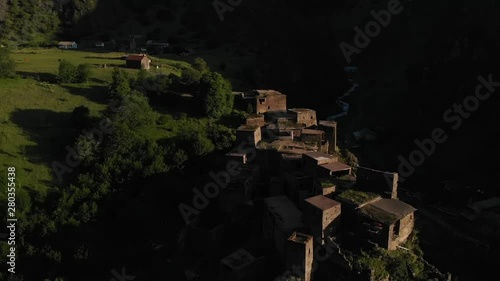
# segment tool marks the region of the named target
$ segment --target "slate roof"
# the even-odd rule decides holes
[[[402,201],[395,199],[380,199],[361,208],[360,213],[364,216],[384,224],[390,225],[412,213],[417,210],[415,208],[408,204]]]

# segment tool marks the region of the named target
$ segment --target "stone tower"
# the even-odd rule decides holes
[[[287,275],[290,275],[298,277],[306,281],[312,281],[313,251],[313,237],[299,232],[295,232],[288,238],[287,245]]]

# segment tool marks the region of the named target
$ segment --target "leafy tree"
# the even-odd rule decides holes
[[[150,85],[149,83],[150,81],[147,70],[143,69],[140,69],[137,74],[135,80],[131,83],[131,87],[135,90],[136,90],[144,94],[147,94],[147,91],[150,90]]]
[[[203,74],[204,73],[209,72],[210,70],[205,60],[201,58],[198,57],[194,59],[194,63],[192,64],[193,68]]]
[[[112,82],[110,86],[110,94],[111,98],[116,98],[124,95],[130,92],[131,90],[127,73],[117,67],[116,66],[113,70],[112,75]]]
[[[184,164],[188,159],[188,155],[184,150],[180,149],[176,151],[173,156],[173,160],[175,168],[181,170],[184,168]]]
[[[207,129],[207,133],[208,137],[213,143],[215,145],[215,149],[220,150],[231,147],[236,139],[236,137],[232,129],[231,129],[220,124],[211,123],[208,127]]]
[[[155,124],[158,118],[158,114],[150,107],[147,97],[143,94],[137,91],[132,91],[121,97],[121,101],[119,106],[121,110],[114,110],[115,112],[111,116],[111,121],[115,124],[120,124],[127,127],[131,129],[136,129],[143,126],[151,125]]]
[[[78,154],[78,160],[82,161],[82,164],[87,167],[94,163],[98,160],[98,152],[99,154],[98,148],[99,144],[97,140],[88,136],[82,134],[76,139],[75,144],[75,148]]]
[[[148,74],[147,70],[143,69],[140,69],[137,74],[136,78],[136,82],[137,84],[141,84],[147,79],[148,75]]]
[[[174,82],[173,81],[172,76],[160,75],[158,75],[156,81],[157,88],[156,86],[157,93],[158,92],[164,94],[168,92]]]
[[[207,154],[213,151],[215,147],[211,140],[206,137],[203,133],[198,132],[195,134],[190,135],[191,139],[189,140],[192,148],[192,150],[196,156],[202,156]]]
[[[403,246],[409,250],[401,249],[390,251],[380,248],[376,248],[368,253],[364,252],[356,259],[354,265],[357,270],[360,271],[369,269],[374,271],[377,281],[389,276],[391,280],[401,281],[410,280],[427,280],[427,276],[423,259],[423,253],[418,244],[417,234],[413,232]]]
[[[79,106],[74,109],[71,117],[73,122],[79,129],[87,127],[90,123],[90,111],[87,107],[83,106]]]
[[[113,132],[103,148],[103,153],[104,159],[98,164],[96,168],[99,173],[113,185],[120,184],[135,177],[142,177],[149,176],[154,174],[168,171],[168,167],[164,158],[165,153],[164,149],[153,140],[147,139],[141,134],[125,125],[117,124],[114,128]]]
[[[15,63],[13,59],[11,58],[11,54],[10,50],[4,47],[0,47],[0,78],[10,77],[14,77],[15,75]]]
[[[59,28],[60,20],[57,13],[53,11],[54,7],[52,1],[28,0],[17,0],[15,1],[0,1],[0,44],[9,45],[11,44],[29,46],[39,46],[50,42]]]
[[[219,73],[215,72],[210,72],[203,75],[200,81],[200,96],[203,102],[204,109],[206,114],[209,118],[219,118],[224,115],[229,114],[232,110],[234,102],[234,97],[232,93],[232,87],[229,81],[225,80]]]
[[[181,77],[182,81],[188,85],[192,86],[197,85],[200,81],[201,77],[201,73],[197,70],[192,68],[184,68],[181,72]]]
[[[76,82],[81,83],[87,83],[90,78],[92,74],[92,66],[89,64],[79,64],[76,70]]]
[[[205,155],[211,152],[215,149],[215,145],[212,142],[208,137],[206,132],[204,128],[200,127],[191,126],[187,125],[188,126],[182,126],[181,130],[178,134],[176,141],[179,144],[180,148],[187,152],[188,152],[190,158]]]
[[[71,83],[75,81],[76,81],[77,75],[77,69],[75,65],[64,59],[59,62],[59,67],[58,71],[57,80],[60,83]]]

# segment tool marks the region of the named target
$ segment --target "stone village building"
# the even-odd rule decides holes
[[[261,241],[266,241],[281,263],[275,265],[285,270],[295,264],[301,268],[301,272],[293,274],[308,281],[313,280],[312,262],[315,257],[313,250],[317,247],[333,247],[339,249],[353,245],[365,247],[379,246],[388,250],[394,250],[405,241],[413,231],[415,209],[397,198],[397,174],[358,167],[352,167],[340,161],[336,151],[337,124],[333,121],[318,121],[314,110],[301,108],[287,109],[285,95],[273,90],[256,90],[245,93],[236,93],[236,104],[242,108],[252,105],[253,111],[247,118],[246,123],[237,128],[235,148],[226,154],[226,161],[236,161],[243,172],[231,178],[229,185],[221,190],[218,202],[219,210],[231,216],[243,206],[251,206],[255,210],[256,224]],[[221,280],[259,280],[243,269],[251,267],[259,253],[249,253],[243,248],[221,259]],[[335,254],[329,259],[336,264],[347,267],[344,257]],[[240,260],[236,266],[234,260]]]

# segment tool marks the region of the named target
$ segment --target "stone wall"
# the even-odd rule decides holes
[[[294,232],[287,242],[287,255],[286,270],[292,273],[297,277],[302,278],[306,281],[312,281],[312,272],[313,258],[314,253],[313,248],[313,238],[312,236],[296,232]],[[300,268],[300,273],[294,268]]]
[[[374,192],[380,194],[382,197],[392,199],[397,199],[398,175],[397,173],[393,173],[381,171],[374,170],[365,168],[357,168],[357,180],[361,190]]]
[[[261,127],[265,125],[264,115],[260,114],[252,114],[246,118],[246,125],[251,126],[257,126]]]
[[[341,206],[339,203],[339,205],[324,211],[323,214],[323,237],[321,237],[325,240],[326,236],[330,236],[336,233],[340,230],[340,222]]]
[[[414,225],[414,213],[411,213],[399,221],[399,224],[397,224],[393,225],[391,233],[391,241],[389,247],[390,250],[394,250],[397,249],[397,246],[405,242],[411,233],[412,233]],[[398,236],[394,235],[394,229],[395,227],[399,227],[399,232]]]
[[[260,114],[267,112],[276,111],[286,111],[287,109],[286,99],[286,95],[270,95],[268,96],[257,96],[255,100],[255,113]]]
[[[294,121],[299,124],[303,124],[306,126],[304,127],[309,127],[317,125],[316,111],[315,110],[307,109],[290,109],[289,112],[294,115]]]
[[[253,126],[248,126],[248,128],[244,127],[245,128],[239,128],[236,133],[236,144],[245,143],[251,146],[256,146],[261,140],[261,132],[260,128]],[[250,129],[252,128],[256,128],[254,130]]]

